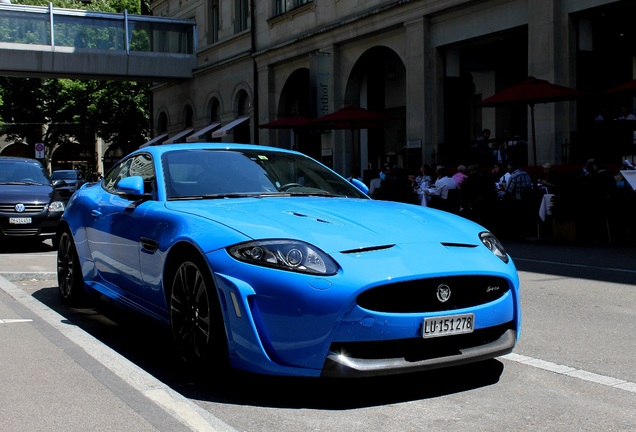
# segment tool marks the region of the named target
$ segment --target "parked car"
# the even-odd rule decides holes
[[[262,374],[314,377],[371,376],[412,372],[484,360],[511,352],[517,341],[521,324],[518,275],[514,264],[498,240],[483,227],[453,214],[412,204],[372,200],[356,186],[322,164],[298,152],[255,145],[202,143],[150,146],[135,151],[115,164],[100,183],[88,183],[71,197],[59,227],[58,280],[61,299],[71,304],[92,291],[169,325],[183,359],[214,372],[230,367]]]
[[[54,180],[64,180],[65,183],[66,184],[58,188],[58,191],[66,197],[69,197],[86,182],[83,177],[79,171],[71,169],[72,170],[53,170],[51,177]]]
[[[55,186],[62,186],[63,182],[58,181],[53,182],[42,165],[38,160],[18,157],[0,156],[0,236],[8,238],[37,239],[42,240],[50,238],[55,238],[58,224],[64,210],[64,204]]]

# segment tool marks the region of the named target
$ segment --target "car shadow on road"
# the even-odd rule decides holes
[[[46,252],[50,252],[54,250],[50,239],[48,240],[42,240],[29,238],[21,239],[6,237],[0,242],[0,254],[30,253]]]
[[[496,384],[499,380],[504,368],[500,361],[494,359],[477,363],[449,368],[400,375],[360,378],[305,378],[266,376],[235,372],[219,383],[210,382],[181,392],[187,397],[207,402],[280,408],[303,409],[345,410],[387,405],[425,399],[429,399],[472,390]]]
[[[620,284],[636,285],[636,246],[632,244],[628,245],[576,245],[548,242],[507,242],[505,246],[507,251],[511,256],[518,270],[525,272],[548,274],[567,278],[595,280]]]
[[[135,314],[109,301],[98,300],[76,308],[68,307],[61,303],[56,285],[38,289],[31,295],[64,317],[68,323],[79,327],[185,397],[205,402],[283,408],[306,408],[339,410],[383,405],[438,397],[496,384],[499,380],[504,368],[502,363],[495,359],[473,364],[402,375],[362,378],[301,378],[257,375],[238,371],[220,374],[212,373],[203,377],[195,374],[183,364],[174,347],[169,329],[153,320]]]

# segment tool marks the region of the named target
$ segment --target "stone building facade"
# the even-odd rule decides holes
[[[598,96],[583,100],[535,105],[536,160],[530,160],[530,147],[525,147],[521,156],[526,163],[573,163],[598,151],[598,143],[591,141],[588,122],[601,105],[611,111],[616,101],[600,99],[603,90],[634,78],[635,40],[632,22],[636,8],[634,0],[363,0],[155,0],[151,2],[152,14],[196,20],[198,33],[197,64],[192,80],[153,86],[152,105],[153,136],[174,135],[188,129],[195,131],[188,139],[258,143],[301,150],[347,176],[352,168],[362,170],[368,178],[385,161],[413,170],[422,163],[437,164],[471,163],[470,145],[483,128],[490,128],[495,141],[514,136],[527,143],[530,128],[528,105],[493,108],[480,107],[477,102],[531,75]],[[329,130],[260,128],[264,123],[296,115],[317,118],[351,104],[389,115],[391,119],[373,127]],[[626,148],[608,152],[607,158],[621,157]],[[236,126],[223,128],[238,119]],[[212,124],[211,130],[196,134]]]

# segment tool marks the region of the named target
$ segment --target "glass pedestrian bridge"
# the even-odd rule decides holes
[[[31,6],[0,3],[0,76],[100,79],[161,82],[191,78],[193,70],[196,66],[196,25],[194,20],[184,20],[142,15],[129,15],[126,11],[122,14],[55,8],[51,6]]]

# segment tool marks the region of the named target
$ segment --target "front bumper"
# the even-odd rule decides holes
[[[459,335],[430,340],[395,341],[358,344],[335,344],[328,355],[322,373],[322,377],[363,377],[409,373],[460,365],[489,359],[511,353],[516,343],[516,331],[505,326],[480,330],[467,336]],[[447,342],[452,340],[452,346]]]

